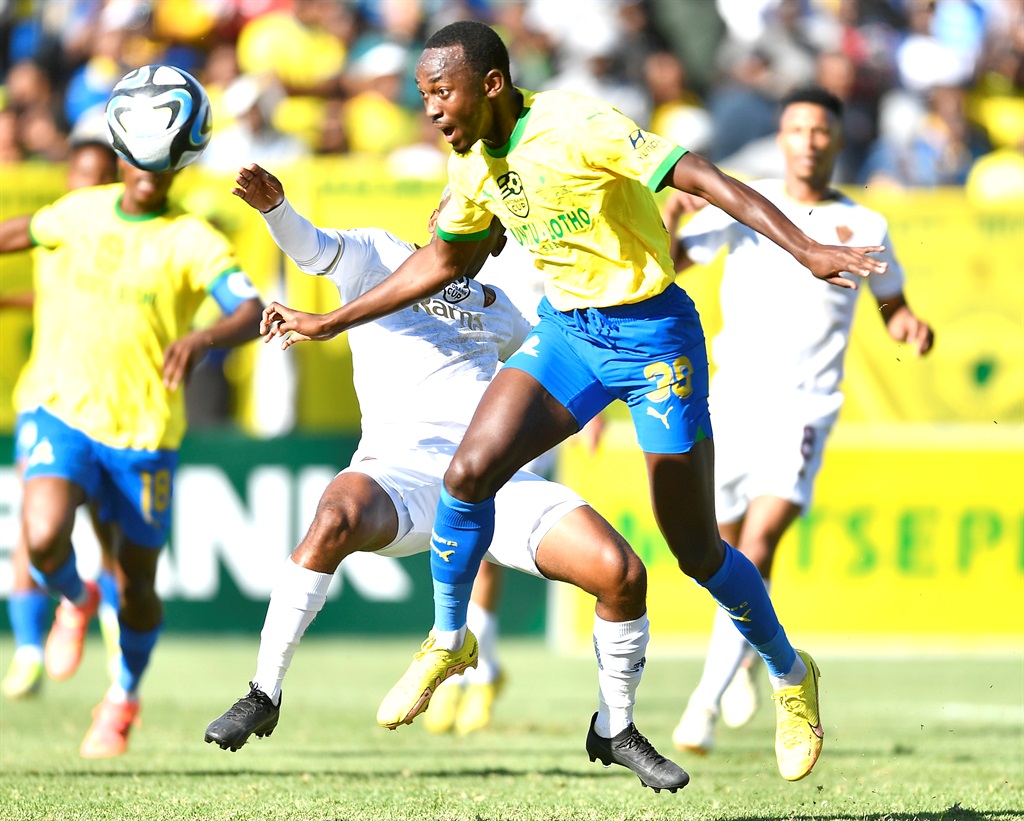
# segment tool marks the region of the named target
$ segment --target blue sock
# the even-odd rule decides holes
[[[114,574],[104,568],[100,573],[97,579],[97,583],[101,593],[101,602],[115,610],[119,610],[119,600],[120,596],[117,581]]]
[[[778,678],[789,672],[796,658],[796,653],[779,622],[761,576],[752,562],[739,551],[725,543],[725,559],[720,569],[703,584],[719,604],[732,615],[734,625],[763,658],[771,675]]]
[[[12,592],[8,601],[8,611],[15,647],[32,646],[42,650],[50,601],[48,594],[38,589]]]
[[[51,573],[44,573],[30,564],[29,569],[30,574],[34,581],[52,595],[59,594],[72,601],[78,600],[84,589],[84,583],[77,569],[75,553],[73,547],[65,563],[55,571]]]
[[[493,536],[495,510],[493,497],[478,503],[468,503],[454,498],[442,487],[431,539],[430,563],[433,580],[435,611],[435,627],[440,630],[455,631],[466,625],[469,601],[474,581],[484,555],[489,547]]]
[[[148,631],[136,631],[120,622],[120,645],[122,653],[121,669],[117,683],[128,693],[136,693],[139,687],[142,676],[148,665],[151,654],[163,625]]]

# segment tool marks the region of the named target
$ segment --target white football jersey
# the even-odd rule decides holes
[[[730,403],[756,397],[760,413],[801,414],[808,424],[828,426],[834,422],[843,400],[839,387],[858,293],[817,279],[787,251],[719,209],[711,206],[702,209],[683,228],[680,235],[689,258],[700,265],[710,263],[724,246],[728,249],[720,293],[723,327],[712,343],[712,354],[717,370],[710,393],[715,415]],[[781,180],[763,180],[751,184],[807,235],[822,244],[854,246],[884,245],[886,250],[877,256],[888,262],[888,273],[868,277],[867,285],[878,300],[897,295],[903,291],[903,272],[892,250],[885,218],[840,194],[836,198],[811,206],[787,198]]]
[[[347,332],[353,359],[354,386],[360,404],[362,433],[358,457],[459,442],[499,362],[509,358],[527,337],[532,327],[501,290],[464,278],[447,286],[441,293],[391,315],[353,328]],[[322,274],[337,287],[342,303],[349,302],[388,278],[412,253],[416,247],[381,229],[367,228],[334,232],[342,246],[335,263]]]

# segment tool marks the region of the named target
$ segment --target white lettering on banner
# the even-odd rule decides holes
[[[212,601],[219,592],[223,569],[243,594],[257,600],[268,600],[282,563],[306,533],[322,492],[337,471],[327,466],[305,467],[294,473],[286,466],[260,466],[248,473],[244,500],[238,493],[225,471],[215,465],[187,465],[180,468],[174,482],[172,544],[161,555],[157,579],[158,593],[166,600]],[[351,593],[370,601],[403,601],[411,595],[412,581],[398,559],[361,553],[348,557],[341,565],[328,594],[331,599],[342,594],[344,578],[351,584]],[[13,466],[0,466],[0,597],[8,597],[13,587],[12,557],[20,526],[21,484]],[[99,570],[99,548],[90,524],[88,509],[78,510],[73,538],[81,572],[90,578]]]

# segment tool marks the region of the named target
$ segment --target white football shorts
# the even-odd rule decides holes
[[[520,470],[495,496],[496,517],[494,538],[485,559],[544,579],[536,564],[537,548],[551,527],[571,511],[587,503],[569,488]],[[439,499],[443,476],[454,452],[454,446],[450,452],[429,450],[405,451],[399,457],[366,459],[352,464],[341,472],[356,472],[369,476],[385,490],[394,503],[399,519],[398,535],[391,544],[375,552],[383,556],[403,557],[430,550],[429,539]]]
[[[723,523],[736,522],[745,514],[752,499],[766,495],[783,498],[799,506],[806,512],[812,502],[815,479],[821,467],[823,450],[831,428],[808,425],[799,417],[766,419],[726,412],[713,416],[715,456],[715,491],[717,520]]]

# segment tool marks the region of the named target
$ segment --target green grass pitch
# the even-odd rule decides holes
[[[340,821],[576,821],[747,821],[833,819],[837,821],[1010,821],[1024,818],[1024,647],[1002,657],[855,659],[819,654],[826,747],[813,774],[799,783],[784,783],[775,770],[770,702],[745,729],[721,728],[715,753],[703,758],[673,753],[669,736],[701,667],[698,657],[659,656],[654,636],[635,718],[642,732],[691,773],[691,785],[676,794],[646,790],[629,771],[590,763],[582,745],[597,698],[593,658],[556,656],[536,640],[507,640],[501,649],[509,680],[491,728],[466,738],[430,736],[415,724],[390,733],[374,724],[378,700],[404,669],[417,643],[414,638],[375,640],[309,636],[301,647],[285,684],[282,720],[272,738],[254,739],[236,754],[203,743],[204,726],[244,694],[253,669],[258,636],[164,637],[144,682],[142,724],[133,733],[129,754],[114,760],[83,761],[76,751],[106,684],[100,640],[91,638],[81,671],[68,683],[47,682],[39,699],[0,705],[0,819],[142,819],[323,820]],[[10,662],[10,636],[0,636],[0,665]]]

